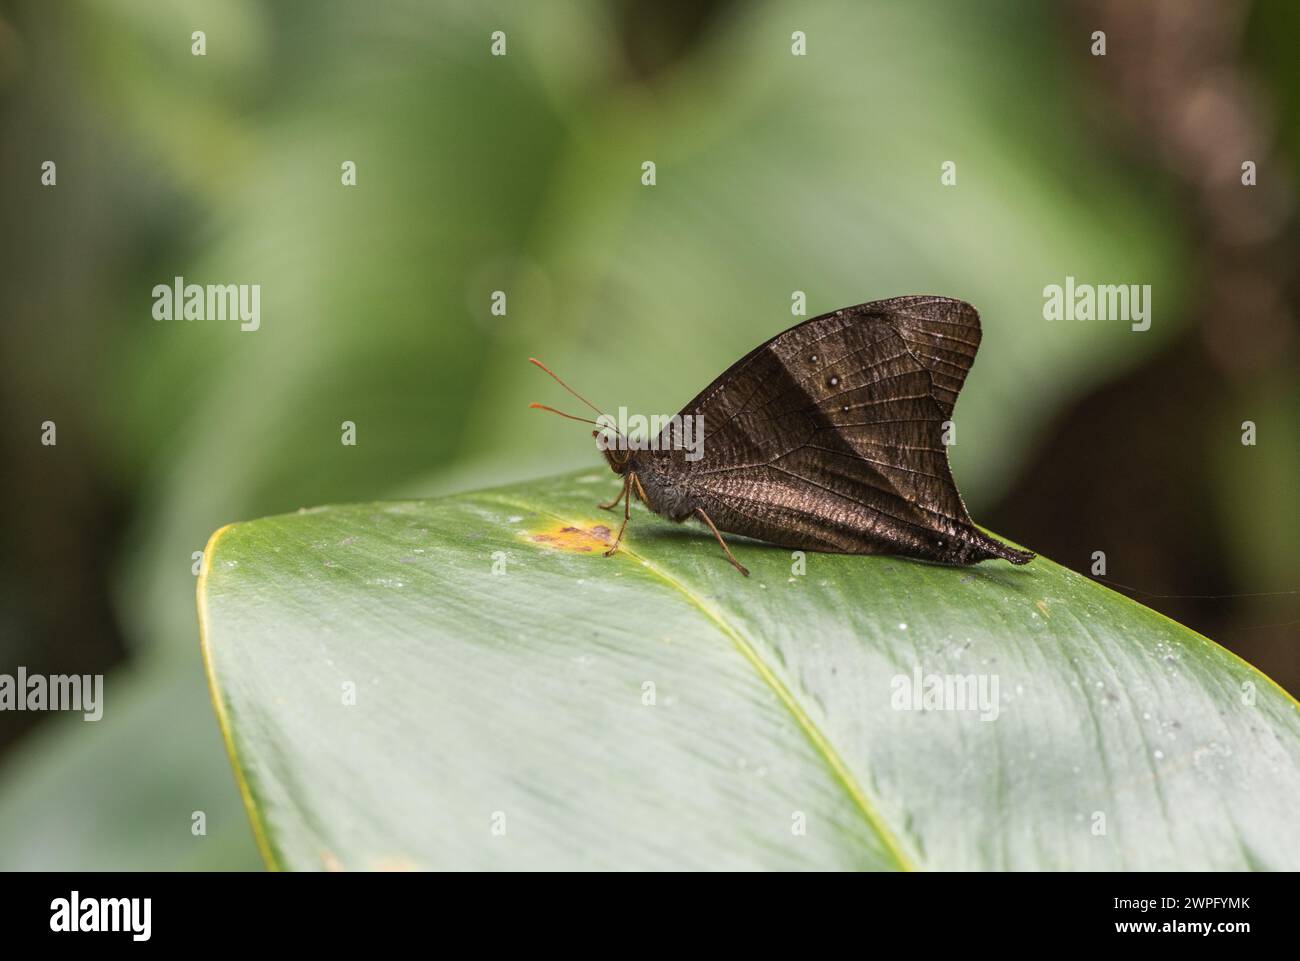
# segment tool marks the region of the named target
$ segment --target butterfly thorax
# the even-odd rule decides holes
[[[671,451],[632,450],[627,469],[634,474],[642,489],[646,506],[659,515],[673,521],[682,521],[691,515],[699,505],[699,501],[691,494],[685,473],[674,462]]]

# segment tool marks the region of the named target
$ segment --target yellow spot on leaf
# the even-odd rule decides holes
[[[561,522],[530,533],[529,538],[533,542],[557,549],[581,553],[604,553],[612,544],[612,532],[609,526],[602,524],[594,524],[588,527],[582,527]]]
[[[1035,605],[1045,618],[1050,619],[1049,609],[1045,599],[1040,599]]]

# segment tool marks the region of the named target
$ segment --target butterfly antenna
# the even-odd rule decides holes
[[[565,418],[591,424],[598,427],[603,426],[595,421],[585,418],[565,413],[554,408],[538,403],[530,403],[530,409],[540,409],[554,413]]]
[[[581,401],[598,414],[604,414],[601,410],[568,385],[544,364],[540,360],[530,357],[530,362],[544,371],[559,383],[568,392]]]

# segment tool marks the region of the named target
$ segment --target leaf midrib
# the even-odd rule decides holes
[[[625,541],[619,549],[641,562],[644,567],[679,593],[723,632],[790,713],[808,739],[901,870],[914,872],[918,866],[903,850],[898,836],[885,823],[883,817],[826,736],[769,664],[764,661],[755,645],[716,608],[689,586],[655,562],[628,547]],[[477,493],[469,498],[543,515],[565,524],[576,526],[578,522],[530,502],[493,493]]]

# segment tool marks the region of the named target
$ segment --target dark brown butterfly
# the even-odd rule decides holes
[[[747,575],[722,538],[721,531],[755,538],[785,548],[838,553],[902,555],[945,564],[966,565],[997,557],[1023,565],[1035,556],[992,539],[974,526],[951,476],[943,433],[981,340],[979,314],[966,302],[934,296],[909,296],[862,304],[810,319],[776,336],[741,358],[705,389],[645,449],[610,427],[614,419],[602,414],[595,434],[613,471],[624,479],[620,495],[605,510],[624,500],[624,521],[609,555],[617,550],[627,525],[633,493],[653,511],[675,522],[697,517],[709,527],[733,565]],[[684,423],[702,426],[696,447],[683,443]],[[601,411],[560,381],[563,386],[595,411]]]

